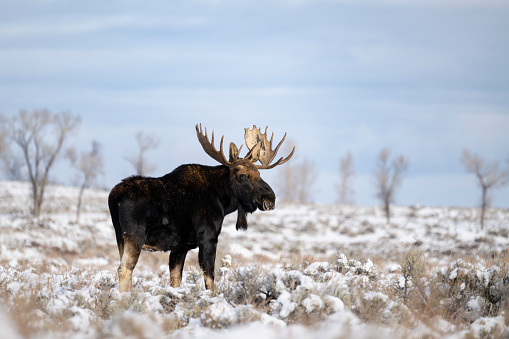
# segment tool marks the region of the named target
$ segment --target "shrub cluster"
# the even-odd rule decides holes
[[[268,267],[257,265],[238,266],[230,255],[222,260],[223,267],[217,269],[215,291],[205,291],[201,271],[197,269],[185,269],[182,288],[169,287],[169,276],[167,272],[135,276],[132,293],[118,293],[116,272],[102,271],[96,272],[73,268],[50,274],[46,266],[32,267],[22,270],[0,267],[0,300],[23,336],[28,337],[36,333],[45,332],[52,336],[61,337],[78,332],[85,337],[106,337],[119,338],[133,332],[146,333],[146,325],[154,335],[197,326],[214,329],[226,328],[245,323],[259,322],[271,327],[284,327],[291,324],[310,325],[326,321],[335,314],[341,314],[341,318],[396,330],[404,334],[424,324],[435,337],[460,332],[477,336],[482,332],[491,336],[507,335],[507,321],[503,317],[508,314],[509,282],[507,258],[501,258],[496,265],[479,259],[473,260],[459,259],[442,268],[434,268],[427,264],[423,253],[412,247],[402,255],[397,271],[385,274],[370,260],[361,261],[351,260],[341,253],[333,262],[289,263]]]

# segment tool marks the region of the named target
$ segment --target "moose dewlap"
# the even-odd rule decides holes
[[[246,213],[253,213],[256,209],[270,210],[275,208],[275,195],[272,189],[260,176],[259,169],[271,169],[288,161],[293,155],[295,149],[285,158],[272,162],[285,139],[286,133],[274,150],[272,147],[273,135],[267,140],[267,127],[263,133],[255,126],[251,129],[245,129],[245,143],[249,151],[244,158],[239,157],[240,151],[234,143],[230,143],[229,156],[228,161],[223,152],[223,135],[221,139],[219,152],[214,145],[214,131],[210,140],[200,125],[196,125],[196,132],[200,143],[207,154],[222,165],[212,167],[195,164],[181,165],[170,173],[158,178],[134,176],[125,179],[113,188],[109,195],[108,202],[120,256],[120,265],[118,269],[120,292],[130,291],[132,287],[132,274],[142,249],[157,251],[171,251],[169,260],[170,280],[173,287],[180,286],[185,258],[188,251],[199,247],[199,262],[204,274],[206,289],[214,289],[214,266],[218,239],[225,215],[238,211],[236,229],[247,229]]]

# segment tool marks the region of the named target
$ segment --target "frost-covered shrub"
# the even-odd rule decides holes
[[[253,266],[247,266],[245,267],[238,267],[234,269],[221,268],[221,277],[218,284],[227,299],[232,303],[245,305],[249,304],[262,305],[267,298],[267,293],[264,288],[265,280],[259,267]]]
[[[111,272],[106,272],[106,274],[100,274],[94,279],[95,281],[95,287],[102,290],[109,290],[116,287],[117,283],[116,279]]]
[[[509,334],[509,329],[504,322],[504,318],[502,315],[497,317],[486,317],[480,318],[475,321],[471,324],[470,330],[465,337],[468,338],[480,338],[484,339],[499,338],[507,338]]]
[[[320,320],[324,320],[327,315],[338,311],[344,308],[344,304],[338,299],[333,297],[325,299],[325,298],[318,290],[311,290],[299,285],[291,294],[289,291],[283,291],[278,298],[270,302],[270,314],[285,320],[290,323],[301,322],[304,318],[306,322]]]
[[[235,308],[231,305],[225,300],[219,300],[216,302],[211,304],[204,312],[204,316],[202,322],[205,326],[213,328],[227,328],[236,323],[238,319],[237,314]]]
[[[369,278],[376,271],[372,262],[368,260],[363,263],[356,261],[348,261],[343,254],[338,265],[325,262],[315,262],[310,264],[302,270],[286,270],[277,268],[270,270],[266,277],[266,286],[267,292],[273,299],[270,303],[270,309],[269,313],[291,323],[296,322],[312,323],[326,319],[329,314],[345,310],[345,304],[342,299],[353,299],[352,292],[355,288],[361,295],[365,288],[370,288],[374,280]],[[343,273],[338,272],[339,268]],[[354,302],[349,302],[350,306]]]
[[[331,271],[333,267],[330,263],[326,262],[314,262],[307,266],[303,271],[303,273],[311,277],[316,281],[320,281],[324,279],[324,274]]]
[[[364,279],[362,279],[365,283],[376,281],[377,277],[377,271],[372,261],[368,259],[363,263],[359,261],[350,259],[350,261],[342,252],[338,258],[336,267],[335,268],[339,273],[360,276]]]
[[[183,281],[184,281],[188,284],[198,284],[203,280],[203,276],[201,272],[195,269],[192,270],[183,272]]]
[[[109,293],[100,293],[97,300],[100,301],[100,305],[104,307],[104,313],[103,317],[105,316],[108,318],[115,314],[124,312],[128,310],[139,313],[143,313],[146,309],[145,301],[146,295],[134,291],[128,294],[126,292],[117,298],[115,294]]]
[[[360,300],[358,306],[354,309],[354,313],[362,320],[368,323],[380,324],[384,322],[384,311],[388,304],[388,296],[380,292],[367,292]]]
[[[270,313],[284,319],[288,318],[291,314],[294,317],[312,313],[315,311],[319,311],[324,308],[324,303],[316,288],[313,279],[296,270],[288,271],[281,269],[273,269],[266,275],[265,282],[265,293],[272,299],[270,302]]]
[[[165,313],[170,313],[174,312],[177,304],[182,299],[177,294],[172,291],[160,291],[161,295],[159,301]]]
[[[494,265],[490,267],[486,268],[482,263],[472,264],[461,259],[459,259],[450,263],[448,267],[443,269],[437,270],[435,278],[439,285],[444,297],[444,303],[452,312],[459,309],[463,309],[468,316],[493,316],[498,315],[501,309],[502,303],[506,301],[509,294],[509,275],[498,266]]]
[[[269,271],[265,279],[265,293],[269,296],[274,298],[278,298],[283,291],[292,292],[296,290],[299,286],[303,286],[309,289],[313,288],[314,284],[313,280],[309,277],[297,270],[286,271],[281,269],[276,268]]]
[[[435,323],[437,318],[456,324],[474,321],[487,316],[497,316],[503,311],[508,309],[507,301],[509,296],[509,278],[507,270],[495,265],[486,268],[483,261],[477,259],[471,262],[460,259],[451,262],[448,266],[436,269],[429,273],[424,261],[422,252],[413,249],[406,252],[400,264],[402,274],[394,277],[391,284],[397,297],[402,300],[410,313],[402,311],[401,316],[412,322],[420,321],[431,325]],[[508,267],[507,263],[505,258],[499,262],[504,267]]]
[[[97,337],[106,338],[163,338],[167,335],[158,324],[156,320],[152,318],[149,314],[140,314],[133,311],[129,310],[125,312],[116,314],[111,320],[108,326],[100,326]]]
[[[403,279],[395,281],[395,287],[402,293],[404,301],[408,301],[409,293],[417,293],[424,294],[425,280],[426,264],[423,252],[416,248],[410,248],[403,254],[403,258],[399,263]]]

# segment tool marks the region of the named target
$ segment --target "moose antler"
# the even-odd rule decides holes
[[[214,130],[212,133],[211,141],[209,141],[206,128],[204,134],[203,132],[201,124],[196,124],[196,130],[198,139],[204,150],[207,154],[215,160],[224,165],[230,167],[234,167],[238,165],[240,159],[238,156],[242,148],[242,144],[239,150],[232,142],[230,145],[230,161],[227,160],[223,152],[223,144],[224,134],[221,138],[219,151],[215,148],[214,143]]]
[[[249,151],[247,155],[243,158],[239,158],[240,151],[242,148],[242,144],[239,150],[234,143],[230,143],[230,151],[229,162],[226,158],[223,152],[223,142],[224,136],[221,137],[219,152],[214,145],[214,131],[212,131],[211,140],[209,141],[206,128],[203,131],[201,124],[196,124],[196,130],[198,139],[204,150],[210,157],[222,164],[229,167],[235,167],[246,160],[252,162],[258,169],[270,169],[285,163],[293,156],[295,150],[295,146],[289,156],[285,158],[282,157],[273,164],[271,164],[286,137],[286,133],[275,149],[276,150],[272,150],[273,133],[269,142],[267,138],[267,127],[263,135],[255,125],[252,130],[245,129],[245,141]],[[257,165],[253,163],[260,161],[262,165]]]
[[[260,161],[262,165],[254,165],[260,169],[270,169],[282,164],[286,163],[293,155],[295,150],[294,146],[289,156],[285,158],[281,157],[279,160],[272,164],[271,163],[275,158],[280,147],[284,141],[286,137],[286,132],[282,140],[278,144],[274,150],[272,150],[273,133],[272,133],[270,141],[267,138],[267,126],[265,130],[265,133],[261,133],[260,129],[253,125],[253,130],[245,129],[245,140],[247,148],[252,152],[256,147],[256,145],[260,145],[259,158],[258,160]]]

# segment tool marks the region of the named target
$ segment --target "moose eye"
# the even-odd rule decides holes
[[[247,176],[245,174],[241,174],[239,177],[240,180],[243,181],[247,179]]]

